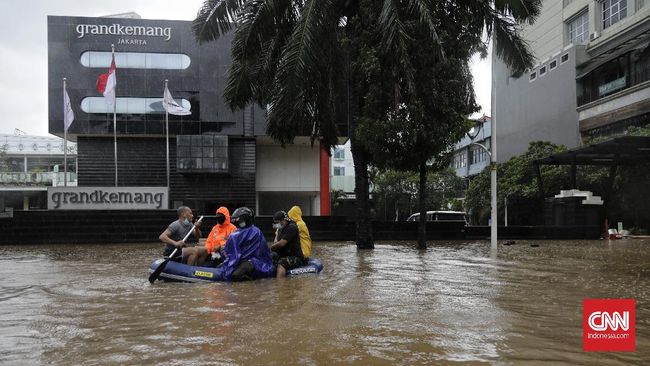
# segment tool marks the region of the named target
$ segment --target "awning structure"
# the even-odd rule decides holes
[[[546,157],[535,161],[536,164],[545,165],[583,165],[606,166],[634,165],[650,163],[650,137],[636,136],[625,136],[615,138],[607,141],[578,148]]]
[[[644,49],[648,47],[650,40],[650,34],[644,32],[618,45],[612,49],[604,53],[590,59],[586,65],[581,66],[581,71],[577,74],[576,79],[580,79],[599,67],[614,59],[618,58],[622,55],[635,49]]]
[[[571,165],[571,179],[572,189],[576,188],[576,167],[579,165],[606,166],[610,167],[609,178],[605,194],[605,203],[606,205],[611,193],[611,191],[618,166],[632,166],[650,163],[650,137],[640,136],[623,136],[602,142],[577,148],[533,161],[536,172],[540,194],[543,194],[543,187],[539,165]]]

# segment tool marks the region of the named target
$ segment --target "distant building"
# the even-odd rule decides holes
[[[496,130],[498,146],[497,153],[498,162],[502,162],[525,151],[531,141],[542,140],[565,145],[570,148],[579,146],[583,139],[593,136],[606,136],[618,133],[630,126],[650,124],[650,0],[548,0],[543,2],[542,13],[534,24],[523,28],[523,37],[529,43],[537,61],[536,65],[521,76],[514,76],[497,57],[493,57],[493,116],[497,122]]]
[[[455,145],[453,159],[451,163],[451,168],[454,169],[457,175],[464,178],[468,181],[474,176],[480,173],[485,167],[489,166],[490,161],[490,157],[487,151],[480,146],[479,144],[490,150],[491,124],[491,118],[485,115],[476,120],[476,125],[471,133],[475,134],[473,139],[466,135]]]
[[[65,181],[64,176],[64,144],[63,139],[52,136],[46,137],[42,136],[12,135],[0,134],[0,150],[4,155],[0,160],[0,211],[4,211],[5,207],[16,210],[43,209],[47,208],[46,193],[48,186],[63,186]],[[77,147],[75,143],[68,142],[67,147],[68,151],[67,158],[68,171],[67,186],[77,186]]]
[[[341,191],[347,198],[354,198],[355,180],[354,162],[352,157],[350,141],[349,139],[345,144],[335,146],[330,161],[331,170],[330,175],[330,189],[333,191]]]
[[[328,215],[329,171],[327,153],[317,144],[312,147],[310,141],[311,128],[299,131],[295,143],[282,146],[266,134],[266,109],[255,104],[233,112],[222,97],[231,64],[231,44],[233,32],[225,34],[216,41],[200,44],[196,41],[190,21],[140,19],[137,15],[128,13],[107,17],[80,17],[48,16],[49,133],[63,137],[62,105],[62,79],[67,77],[67,89],[76,118],[68,131],[68,138],[78,143],[79,155],[78,169],[80,190],[89,187],[152,187],[168,189],[170,208],[187,205],[203,213],[213,213],[219,205],[233,209],[243,206],[253,207],[258,215],[271,215],[278,210],[300,205],[305,215]],[[113,116],[103,97],[96,89],[97,76],[108,71],[111,60],[111,45],[115,45],[115,60],[117,69],[116,106],[117,164],[114,158]],[[169,160],[167,156],[165,112],[163,108],[162,97],[165,80],[169,83],[169,90],[178,103],[191,110],[191,114],[184,116],[169,115]],[[341,123],[337,129],[343,137],[347,134],[347,124]],[[169,162],[169,187],[167,187],[167,166]]]

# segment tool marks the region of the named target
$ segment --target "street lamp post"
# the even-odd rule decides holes
[[[498,223],[497,214],[497,174],[496,151],[496,133],[494,121],[490,120],[491,128],[490,144],[491,150],[482,144],[474,142],[473,141],[478,135],[482,127],[483,123],[479,121],[476,122],[475,126],[471,128],[467,135],[471,141],[470,146],[475,145],[486,151],[486,152],[490,158],[490,171],[491,201],[491,218],[490,222],[491,230],[491,253],[495,256],[497,252],[497,221]]]

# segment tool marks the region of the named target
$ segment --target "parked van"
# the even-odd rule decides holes
[[[470,225],[466,213],[461,211],[427,211],[427,216],[426,221],[434,221],[457,222],[462,222],[466,225]],[[406,221],[411,221],[418,222],[419,220],[420,213],[416,213],[408,217]]]

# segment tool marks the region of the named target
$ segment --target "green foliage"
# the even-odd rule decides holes
[[[431,109],[418,101],[441,97],[423,86],[430,82],[432,74],[448,71],[450,75],[460,75],[455,68],[466,69],[466,61],[475,52],[484,53],[488,40],[494,38],[498,53],[513,70],[520,71],[532,65],[533,57],[519,35],[518,24],[533,21],[540,12],[542,0],[464,1],[437,2],[430,0],[383,0],[380,6],[372,0],[279,0],[275,1],[253,0],[206,0],[199,10],[193,25],[195,36],[201,42],[212,41],[235,28],[232,46],[232,63],[224,97],[234,110],[253,102],[271,107],[268,116],[267,133],[282,144],[291,143],[295,136],[308,134],[322,139],[326,146],[334,145],[337,133],[335,123],[340,117],[337,104],[340,96],[348,96],[348,85],[363,104],[370,94],[384,103],[401,95],[412,118],[417,120]],[[354,112],[358,117],[381,121],[386,119],[386,107],[377,111],[360,106]],[[467,80],[440,75],[441,82],[451,82],[450,89],[457,89],[454,82],[461,84],[460,90],[467,90]],[[440,123],[447,115],[444,108],[438,108],[438,114],[425,116]],[[458,122],[457,114],[462,110],[453,108],[454,114],[448,118]],[[438,68],[422,67],[441,60]],[[392,85],[396,83],[400,86],[396,93]],[[373,78],[379,74],[389,78]],[[355,70],[350,74],[349,65]],[[471,100],[463,100],[468,106]],[[371,114],[378,113],[381,119]],[[363,66],[371,66],[367,71]]]
[[[650,184],[650,166],[646,165],[622,166],[618,168],[611,194],[607,207],[608,213],[608,218],[611,223],[621,221],[626,225],[633,225],[639,227],[638,232],[650,229],[650,197],[647,193],[647,188]],[[581,167],[578,178],[578,186],[589,186],[593,191],[601,195],[606,193],[609,172],[609,168]],[[592,144],[602,142],[620,136],[650,136],[650,124],[643,126],[632,126],[617,134],[591,137],[584,140],[584,144]]]
[[[331,190],[330,193],[330,202],[332,209],[336,208],[342,205],[342,201],[345,199],[346,195],[344,191],[342,190]]]
[[[485,54],[486,44],[493,38],[499,56],[517,73],[533,65],[533,57],[519,34],[521,23],[533,21],[540,12],[542,0],[462,0],[441,2],[430,0],[384,0],[380,2],[369,0],[206,0],[193,23],[193,30],[199,41],[212,41],[235,27],[232,45],[232,63],[224,97],[231,108],[238,109],[254,102],[269,108],[267,119],[267,134],[283,145],[293,142],[296,136],[311,136],[312,140],[319,139],[327,149],[335,144],[338,134],[336,121],[348,121],[356,173],[357,235],[367,226],[368,183],[364,173],[369,163],[411,171],[433,158],[438,168],[446,165],[448,147],[461,137],[465,128],[464,116],[476,109],[467,61],[475,52]],[[357,242],[372,243],[371,234],[364,239],[357,238]]]
[[[583,144],[587,145],[592,144],[599,143],[616,137],[625,136],[650,136],[650,124],[645,125],[637,127],[638,126],[632,126],[619,133],[615,134],[607,135],[601,135],[589,137],[583,140]]]
[[[396,216],[402,220],[417,211],[419,192],[419,175],[415,173],[406,173],[394,170],[386,170],[384,171],[375,171],[372,181],[375,189],[373,194],[378,220],[394,220]],[[442,210],[457,209],[462,210],[457,199],[463,192],[463,179],[457,176],[453,170],[449,168],[438,172],[428,171],[427,176],[427,185],[426,204],[427,210]]]
[[[546,142],[530,142],[528,150],[524,154],[512,158],[506,162],[497,165],[497,196],[499,220],[503,218],[505,197],[508,201],[509,216],[515,220],[508,220],[512,224],[527,224],[538,223],[543,216],[543,202],[540,197],[535,173],[532,162],[552,154],[566,151],[565,147]],[[465,206],[473,223],[486,224],[490,214],[490,171],[488,167],[471,181],[465,199]],[[559,166],[540,166],[544,190],[544,198],[559,193],[560,189],[567,189],[570,180],[567,167]]]

